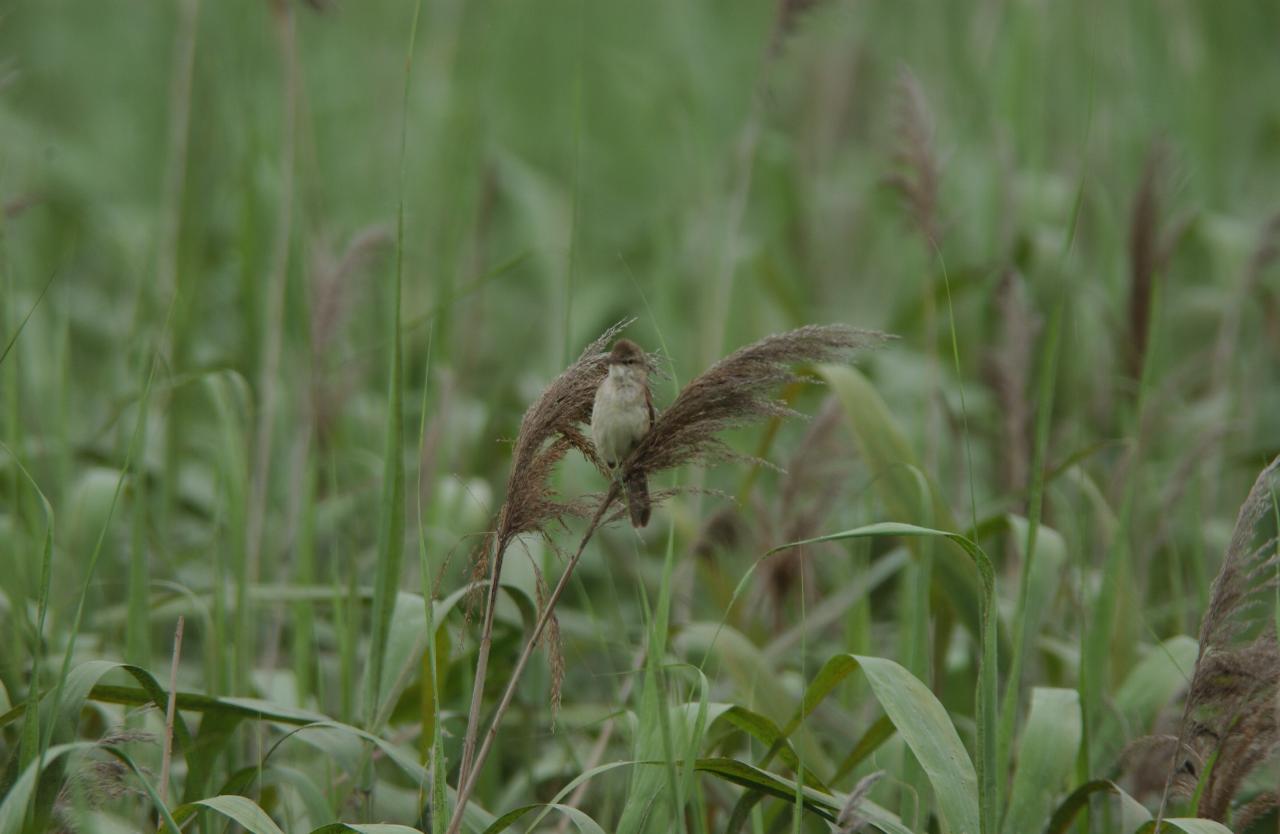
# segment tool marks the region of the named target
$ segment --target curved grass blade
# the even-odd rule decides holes
[[[534,811],[544,811],[537,817],[540,821],[547,811],[558,811],[566,815],[575,825],[582,834],[605,834],[604,830],[593,819],[583,812],[573,807],[554,802],[530,804],[514,809],[500,817],[490,826],[485,830],[484,834],[498,834],[503,831],[528,814]]]
[[[236,795],[219,795],[185,804],[174,810],[174,817],[179,822],[183,822],[206,810],[211,810],[236,823],[251,834],[285,834],[261,807],[247,797]],[[157,834],[167,834],[167,829],[163,826]]]
[[[1232,834],[1231,829],[1216,821],[1198,818],[1165,818],[1161,827],[1167,826],[1188,834]],[[1152,820],[1139,828],[1135,834],[1153,834],[1156,830],[1156,823]]]
[[[339,822],[328,824],[312,830],[311,834],[344,834],[344,832],[354,832],[354,834],[422,834],[418,829],[402,825],[379,823],[374,824],[366,823],[352,823]]]

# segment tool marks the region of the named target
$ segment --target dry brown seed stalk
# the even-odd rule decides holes
[[[592,461],[596,460],[594,449],[579,428],[589,420],[595,391],[606,372],[605,349],[627,321],[610,328],[585,348],[577,360],[555,378],[524,413],[513,447],[513,456],[504,503],[499,511],[494,534],[481,542],[479,556],[489,564],[489,583],[471,703],[461,759],[460,787],[464,786],[472,768],[492,637],[493,621],[505,551],[517,536],[528,532],[546,535],[548,523],[589,513],[588,503],[581,499],[561,501],[548,480],[554,468],[571,448],[577,448]],[[454,817],[460,823],[461,810]]]

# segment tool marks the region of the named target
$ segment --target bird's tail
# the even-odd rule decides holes
[[[651,513],[651,503],[647,485],[647,475],[642,471],[637,471],[628,475],[623,483],[631,522],[635,528],[642,528],[648,524]]]

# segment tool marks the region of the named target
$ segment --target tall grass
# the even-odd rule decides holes
[[[150,11],[68,0],[12,5],[0,23],[0,531],[0,833],[49,831],[680,832],[1257,832],[1275,830],[1274,680],[1277,387],[1277,127],[1276,10],[1261,4],[879,4],[755,1],[728,8],[689,4],[187,0]],[[657,425],[629,465],[649,476],[656,512],[642,531],[626,525],[585,430],[612,324],[652,355]],[[855,326],[898,336],[847,364]]]

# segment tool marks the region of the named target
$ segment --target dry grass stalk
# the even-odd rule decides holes
[[[1223,821],[1246,776],[1269,756],[1280,740],[1275,701],[1280,692],[1280,654],[1271,607],[1277,587],[1280,558],[1273,535],[1261,535],[1260,524],[1273,510],[1273,480],[1280,467],[1279,456],[1261,472],[1241,508],[1222,566],[1212,585],[1209,605],[1201,624],[1198,657],[1188,692],[1173,757],[1167,773],[1158,819],[1162,818],[1169,794],[1183,791],[1188,781],[1203,786],[1197,814]],[[1195,761],[1206,763],[1204,768],[1195,767]]]
[[[1169,148],[1159,142],[1149,151],[1131,213],[1129,232],[1129,262],[1128,339],[1126,347],[1127,369],[1131,379],[1138,380],[1142,374],[1149,337],[1154,286],[1158,275],[1167,265],[1177,245],[1189,226],[1189,217],[1184,217],[1164,228],[1163,183],[1170,178]]]
[[[550,474],[571,448],[577,448],[599,467],[594,448],[581,429],[589,420],[596,389],[606,373],[605,352],[613,338],[629,321],[613,326],[585,348],[577,360],[551,382],[523,416],[514,444],[505,498],[492,533],[480,542],[473,563],[479,579],[488,573],[489,581],[474,684],[460,767],[460,790],[464,787],[473,762],[491,642],[494,614],[505,551],[518,536],[528,533],[547,535],[549,525],[570,516],[579,517],[590,514],[591,502],[587,499],[561,500],[550,484]]]
[[[585,349],[579,359],[551,383],[525,413],[513,449],[513,459],[505,500],[492,536],[492,563],[470,712],[463,747],[456,806],[447,833],[459,832],[465,808],[524,669],[553,617],[554,609],[592,535],[606,521],[621,493],[621,484],[640,475],[647,476],[688,463],[705,463],[741,457],[715,436],[725,429],[795,413],[770,395],[773,390],[797,378],[792,365],[850,359],[854,351],[881,343],[885,335],[841,325],[813,325],[765,338],[722,359],[685,386],[619,468],[618,476],[603,497],[562,500],[548,484],[552,469],[574,447],[604,472],[594,448],[581,429],[589,421],[596,389],[606,373],[604,349],[622,326],[613,327]],[[592,509],[587,528],[544,605],[519,657],[478,751],[476,745],[502,560],[506,549],[516,536],[533,532],[547,537],[549,526]],[[651,498],[656,504],[671,493],[652,493]]]

